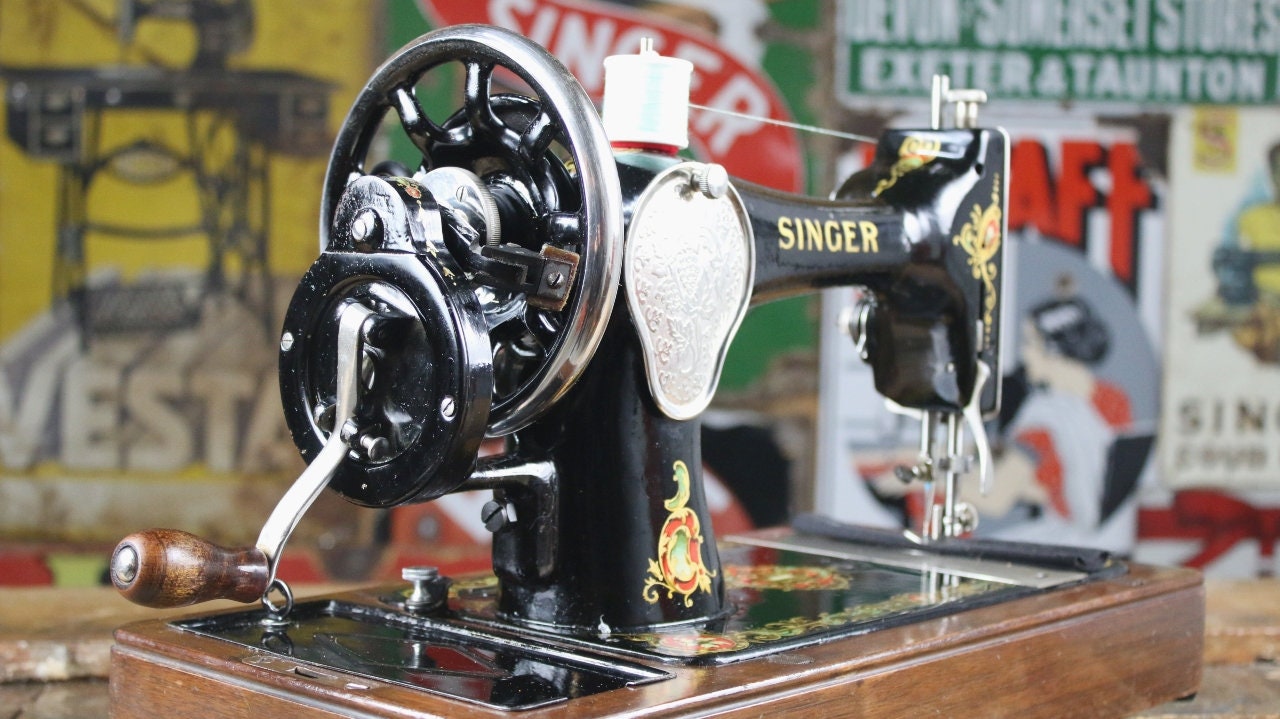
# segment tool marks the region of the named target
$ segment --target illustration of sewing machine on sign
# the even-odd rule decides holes
[[[199,324],[202,301],[212,296],[233,296],[265,324],[271,323],[272,291],[266,239],[271,207],[268,165],[271,156],[323,156],[331,86],[316,78],[290,72],[236,68],[233,60],[253,43],[253,6],[246,0],[120,0],[114,17],[96,14],[91,6],[74,2],[66,6],[142,58],[140,63],[102,66],[0,67],[0,78],[6,81],[7,134],[28,157],[56,163],[59,169],[53,278],[55,299],[67,301],[83,346],[96,338],[144,330],[170,332]],[[94,274],[91,244],[104,238],[139,243],[171,242],[199,236],[207,243],[208,264],[195,286],[187,278],[159,276],[130,281]],[[196,218],[169,225],[144,216],[122,222],[110,217],[110,203],[93,194],[100,185],[116,180],[135,189],[186,180],[199,189]],[[176,66],[153,53],[138,38],[138,27],[169,22],[189,25],[196,46],[188,62]],[[139,111],[180,118],[185,132],[169,141],[140,132],[123,140],[104,130],[115,116]]]
[[[536,43],[488,26],[456,26],[422,36],[382,65],[359,95],[336,141],[323,189],[320,256],[299,284],[280,333],[280,385],[289,428],[309,465],[269,517],[254,548],[224,549],[177,530],[150,530],[126,537],[111,557],[111,580],[133,602],[165,608],[227,597],[261,607],[123,628],[113,654],[112,697],[117,716],[202,714],[457,716],[757,715],[765,711],[897,716],[925,707],[940,714],[1048,716],[1122,714],[1193,693],[1198,686],[1204,601],[1198,573],[1127,564],[1101,552],[970,539],[976,514],[956,497],[960,481],[987,482],[991,461],[983,421],[998,408],[1008,142],[1002,131],[976,125],[981,93],[934,81],[932,128],[885,131],[870,167],[849,178],[828,200],[783,193],[730,178],[720,166],[682,159],[690,65],[650,50],[609,58],[603,120],[574,78]],[[803,516],[793,526],[717,538],[703,492],[699,418],[714,394],[727,347],[749,306],[841,284],[864,287],[867,299],[850,313],[849,329],[887,402],[921,422],[919,460],[898,474],[928,488],[928,518],[917,530],[894,534]],[[428,566],[405,570],[405,583],[298,601],[274,571],[289,534],[325,487],[364,507],[394,507],[464,490],[493,490],[481,517],[493,536],[493,574],[446,578]],[[425,74],[459,66],[466,72],[461,108],[423,108],[413,89]],[[394,119],[420,155],[417,166],[371,163],[370,148],[384,116]],[[503,438],[503,453],[477,458],[485,438]],[[497,79],[526,93],[494,92]]]

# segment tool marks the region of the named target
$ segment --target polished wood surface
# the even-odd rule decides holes
[[[40,587],[32,588],[0,588],[0,716],[27,719],[104,719],[108,714],[108,672],[112,630],[119,625],[193,610],[151,610],[124,602],[113,589],[101,587],[67,588]],[[1205,663],[1200,689],[1194,699],[1168,702],[1135,713],[1142,719],[1173,717],[1181,719],[1237,719],[1280,714],[1280,672],[1275,665],[1280,644],[1280,579],[1223,580],[1206,579]],[[345,588],[296,585],[298,596],[331,595]],[[201,606],[202,613],[239,605],[224,602]],[[927,705],[917,713],[928,714]]]
[[[181,607],[219,599],[226,599],[246,603],[260,600],[270,581],[270,571],[267,556],[255,547],[225,548],[185,531],[169,529],[152,529],[130,534],[119,543],[113,553],[111,579],[124,598],[140,605],[157,608]],[[130,574],[118,577],[117,559],[130,554],[136,559],[130,563]]]
[[[0,588],[0,688],[10,683],[60,682],[79,679],[107,679],[114,630],[122,625],[147,620],[169,619],[193,614],[192,608],[158,610],[129,603],[113,588],[97,586],[66,588],[42,587]],[[352,590],[353,584],[297,585],[298,592],[312,596]],[[201,613],[233,609],[244,609],[244,605],[221,599],[199,607]],[[10,716],[0,711],[0,719]]]
[[[1097,717],[1124,716],[1195,692],[1199,685],[1204,637],[1204,595],[1198,572],[1136,566],[1124,577],[1058,590],[946,617],[717,668],[666,667],[676,675],[671,680],[599,694],[518,715],[530,719],[557,717],[660,716],[682,715],[759,716],[774,713],[801,716],[906,716],[924,710],[939,716]],[[120,629],[113,653],[111,696],[115,717],[202,715],[207,717],[365,715],[395,717],[424,716],[515,716],[333,671],[318,672],[283,658],[212,639],[178,632],[159,621]]]

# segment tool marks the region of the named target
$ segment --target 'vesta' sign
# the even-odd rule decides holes
[[[799,143],[794,130],[764,122],[753,118],[793,119],[770,80],[719,47],[712,38],[695,30],[676,26],[659,17],[607,3],[578,3],[567,0],[498,0],[458,2],[420,0],[424,12],[437,25],[480,23],[496,25],[518,32],[550,50],[597,101],[603,94],[605,56],[638,52],[641,38],[653,38],[655,51],[690,61],[695,67],[691,90],[691,103],[754,117],[744,117],[694,110],[690,113],[690,141],[694,152],[702,159],[723,164],[731,175],[783,190],[802,191],[804,179]]]

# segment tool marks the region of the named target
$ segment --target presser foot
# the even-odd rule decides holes
[[[904,530],[904,536],[919,544],[969,535],[978,528],[979,517],[975,506],[959,499],[959,479],[976,468],[979,479],[979,490],[984,496],[989,492],[993,467],[993,459],[980,407],[982,389],[992,373],[986,363],[978,360],[976,382],[971,401],[958,411],[920,410],[908,408],[886,399],[888,410],[917,420],[920,424],[919,454],[914,465],[895,467],[895,476],[905,484],[922,483],[925,495],[925,509],[918,534],[910,529]],[[972,454],[966,450],[965,429],[971,434]],[[937,435],[940,427],[945,433],[942,442]]]

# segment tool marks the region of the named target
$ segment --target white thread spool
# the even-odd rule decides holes
[[[638,54],[609,56],[604,60],[605,80],[603,107],[603,123],[607,137],[616,147],[649,147],[675,152],[688,146],[688,105],[692,63],[678,58],[661,56],[652,49],[652,38],[643,38]]]

